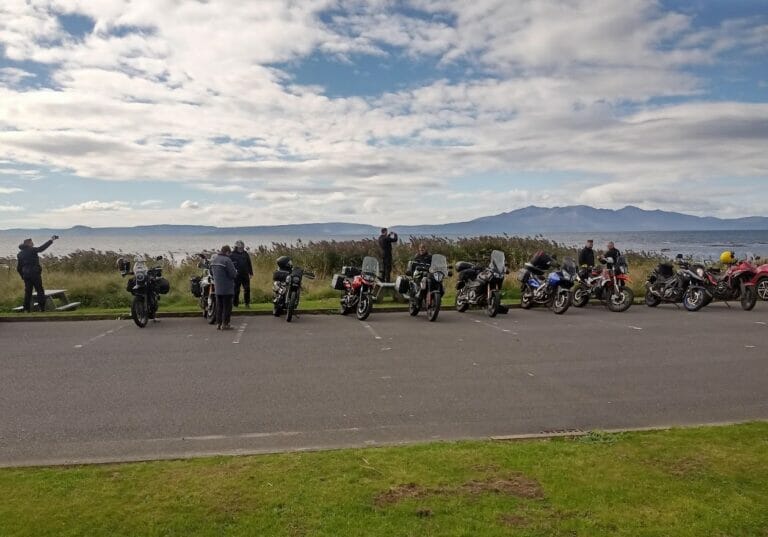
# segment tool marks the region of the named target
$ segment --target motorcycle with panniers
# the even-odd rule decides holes
[[[558,266],[556,258],[541,251],[534,256],[532,261],[525,264],[523,268],[519,271],[518,278],[521,284],[521,307],[528,310],[535,305],[541,305],[549,307],[556,314],[563,314],[568,310],[571,304],[571,290],[577,270],[575,261],[569,257],[564,258],[562,265]],[[546,269],[551,267],[555,269],[545,275]]]
[[[743,310],[750,311],[755,307],[758,297],[754,282],[758,270],[751,260],[755,257],[748,255],[745,259],[737,260],[734,252],[723,252],[720,259],[727,267],[724,272],[714,267],[706,268],[700,267],[695,270],[700,279],[691,283],[684,293],[683,304],[690,311],[697,311],[715,300],[724,301],[727,306],[729,301],[739,301]]]
[[[648,307],[655,307],[663,302],[677,304],[682,303],[687,289],[694,282],[703,282],[704,266],[699,264],[693,264],[683,258],[683,254],[677,254],[673,263],[665,262],[659,263],[650,273],[645,284],[646,288],[645,302]]]
[[[122,277],[131,276],[125,289],[133,295],[131,307],[131,315],[134,322],[138,327],[143,328],[148,324],[149,319],[155,320],[159,305],[160,295],[167,294],[170,290],[170,285],[168,280],[162,277],[162,268],[158,266],[148,267],[145,259],[141,256],[135,256],[132,268],[130,261],[123,258],[118,259],[117,264]],[[164,257],[158,256],[154,261],[162,261]]]
[[[197,266],[203,270],[203,276],[193,276],[190,280],[190,291],[198,300],[198,304],[203,313],[203,317],[211,324],[216,324],[216,303],[215,284],[213,276],[210,269],[210,260],[207,255],[201,253],[196,256],[200,259]]]
[[[314,279],[315,274],[300,267],[294,267],[289,256],[282,256],[276,260],[278,268],[273,274],[273,316],[278,317],[285,313],[287,322],[291,322],[298,308],[302,286],[303,278]]]
[[[426,310],[428,320],[432,322],[436,321],[440,311],[442,298],[444,291],[443,281],[446,276],[451,276],[446,257],[440,254],[433,254],[429,264],[415,261],[409,261],[405,276],[399,276],[396,280],[395,285],[396,291],[409,300],[409,314],[416,317],[421,310]]]
[[[485,307],[488,317],[495,317],[502,309],[506,312],[506,307],[502,308],[501,304],[503,283],[508,270],[506,266],[505,255],[502,251],[493,249],[488,266],[479,264],[462,261],[456,263],[455,268],[458,274],[456,285],[456,292],[455,307],[458,312],[465,312],[470,306]]]
[[[343,266],[341,274],[334,275],[331,284],[333,288],[342,292],[340,299],[340,313],[345,316],[355,310],[358,319],[362,321],[368,318],[372,310],[376,295],[375,293],[379,271],[379,262],[375,257],[365,256],[361,268],[350,266]]]
[[[604,303],[608,310],[615,312],[624,312],[630,308],[634,300],[634,293],[628,285],[631,281],[626,259],[623,255],[615,259],[608,257],[603,259],[604,267],[585,268],[577,272],[572,293],[572,305],[578,308],[586,306],[592,297]]]

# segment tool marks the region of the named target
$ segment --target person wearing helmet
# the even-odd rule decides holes
[[[720,262],[724,265],[730,265],[736,262],[736,257],[735,252],[731,251],[724,251],[720,256]]]
[[[245,249],[243,241],[239,240],[235,242],[235,249],[231,253],[230,258],[234,264],[237,271],[237,275],[235,282],[233,300],[233,307],[239,307],[240,288],[242,287],[243,291],[243,301],[246,308],[250,308],[250,280],[253,275],[253,270],[250,255]]]
[[[232,310],[234,290],[234,283],[238,273],[230,256],[232,250],[228,245],[224,245],[218,254],[213,257],[210,262],[210,270],[214,280],[216,296],[216,314],[217,328],[220,330],[231,330],[230,322]]]

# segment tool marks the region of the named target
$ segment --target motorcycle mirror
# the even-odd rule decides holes
[[[676,255],[676,259],[683,259],[683,254],[680,253]]]

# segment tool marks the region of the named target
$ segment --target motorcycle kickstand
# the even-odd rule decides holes
[[[731,307],[728,301],[724,301],[724,302],[728,309],[731,309]]]

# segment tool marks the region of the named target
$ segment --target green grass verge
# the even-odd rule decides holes
[[[768,536],[768,422],[741,425],[610,435],[597,432],[583,438],[517,442],[473,442],[439,443],[416,446],[109,465],[0,470],[0,535],[9,536],[268,536],[396,536],[405,535],[476,536],[761,536]]]

